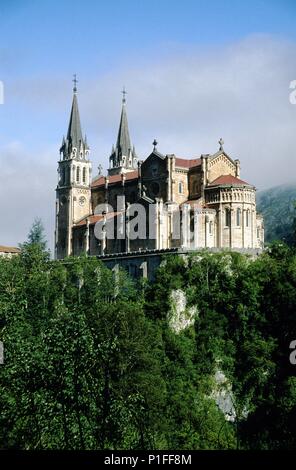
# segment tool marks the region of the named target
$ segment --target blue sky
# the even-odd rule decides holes
[[[118,0],[114,1],[84,0],[61,0],[2,0],[0,5],[1,23],[1,44],[8,46],[11,51],[22,54],[18,69],[22,74],[40,72],[40,68],[51,73],[59,67],[63,70],[71,72],[75,63],[79,57],[79,69],[86,67],[91,71],[100,67],[104,69],[117,65],[118,60],[124,60],[140,50],[150,53],[156,52],[159,46],[176,43],[197,44],[216,44],[236,40],[251,33],[281,34],[294,39],[296,34],[295,19],[296,6],[294,0],[252,0],[245,2],[238,0],[185,0],[181,1],[167,0]]]
[[[137,60],[139,56],[148,55],[158,60],[159,56],[173,52],[175,47],[182,45],[195,46],[220,46],[228,42],[236,41],[252,33],[262,33],[280,35],[295,41],[296,33],[295,23],[296,5],[295,0],[252,0],[245,2],[238,0],[182,0],[113,0],[108,1],[92,0],[41,0],[1,0],[0,7],[1,23],[0,40],[3,80],[43,75],[58,77],[69,76],[76,70],[82,80],[90,74],[117,69],[120,64]]]
[[[233,43],[253,33],[275,35],[294,41],[296,37],[296,2],[292,0],[253,0],[246,2],[231,0],[214,0],[210,1],[198,0],[117,0],[113,1],[89,0],[0,0],[0,17],[1,21],[0,38],[1,79],[5,86],[6,105],[10,107],[10,119],[0,114],[0,135],[5,131],[5,138],[16,138],[15,131],[27,144],[31,143],[31,127],[34,122],[35,145],[41,139],[54,139],[58,127],[54,128],[51,137],[48,122],[37,119],[35,115],[30,119],[39,97],[37,92],[31,103],[32,110],[22,106],[22,102],[28,95],[28,83],[44,83],[44,93],[48,100],[47,112],[50,121],[55,113],[54,102],[60,99],[57,92],[61,85],[68,85],[70,91],[72,74],[77,73],[79,80],[79,89],[83,93],[88,84],[88,80],[106,74],[117,74],[121,67],[127,66],[132,67],[139,62],[149,60],[152,65],[187,50],[188,55],[196,47],[205,51]],[[58,120],[57,123],[62,134],[62,121]]]
[[[52,240],[54,213],[54,192],[59,145],[67,127],[71,101],[73,72],[78,75],[79,102],[83,128],[88,135],[95,169],[100,162],[106,168],[110,149],[116,137],[120,108],[120,91],[124,83],[128,91],[128,114],[132,138],[141,157],[147,156],[154,138],[160,142],[160,150],[190,157],[216,150],[217,140],[223,135],[228,151],[242,160],[242,177],[249,178],[259,189],[287,181],[295,162],[289,154],[295,150],[293,140],[296,133],[296,109],[288,102],[289,82],[296,78],[296,2],[292,0],[210,1],[139,0],[95,1],[0,0],[0,80],[4,83],[5,101],[0,107],[0,196],[8,201],[0,207],[0,220],[8,222],[0,230],[0,244],[15,244],[23,240],[35,216],[43,217],[49,239]],[[283,154],[282,174],[275,168],[279,153]]]

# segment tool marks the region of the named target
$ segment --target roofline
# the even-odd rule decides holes
[[[107,220],[108,218],[108,213],[109,215],[112,214],[114,219],[116,216],[117,218],[120,214],[124,214],[124,212],[122,211],[117,211],[115,212],[109,212],[105,214],[90,214],[87,216],[80,219],[73,225],[73,229],[75,229],[83,227],[86,225],[87,225],[87,220],[92,217],[97,217],[95,216],[101,217],[101,220],[91,221],[89,221],[89,225],[94,225],[98,222],[99,222],[106,216]],[[80,223],[84,221],[86,222],[82,224]]]
[[[17,247],[5,246],[1,246],[0,244],[0,253],[20,253],[21,251],[21,249]]]
[[[99,184],[95,185],[96,180],[91,183],[91,189],[105,186],[105,181]],[[139,178],[137,175],[136,177],[128,179],[125,179],[124,183],[125,185],[129,183],[139,179]],[[119,180],[115,182],[108,182],[108,186],[112,186],[118,184],[118,183],[121,184],[122,182],[122,180]],[[135,169],[134,171],[136,171]],[[104,176],[103,178],[105,178]]]
[[[224,155],[228,158],[229,158],[231,162],[235,165],[235,160],[231,159],[233,158],[231,157],[223,150],[218,150],[216,153],[208,155],[203,155],[206,156],[210,159],[213,159],[223,154]]]
[[[256,190],[256,187],[253,185],[246,183],[224,183],[216,184],[212,185],[211,183],[205,187],[205,191],[207,189],[211,189],[219,187],[248,187]]]

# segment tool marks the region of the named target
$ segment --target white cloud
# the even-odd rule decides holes
[[[242,166],[242,176],[260,188],[269,187],[290,180],[296,169],[296,107],[289,102],[289,84],[296,76],[296,45],[276,38],[258,35],[246,39],[239,43],[203,51],[191,49],[159,61],[142,61],[137,65],[130,64],[110,75],[98,78],[95,83],[90,83],[86,94],[80,96],[81,108],[87,128],[91,131],[91,141],[94,159],[106,165],[111,144],[115,141],[119,117],[119,91],[124,82],[128,90],[128,114],[132,138],[141,157],[147,157],[152,147],[151,143],[155,136],[159,142],[159,150],[165,153],[175,153],[187,157],[213,152],[217,149],[219,136],[224,138],[226,151],[236,158],[240,158]]]
[[[116,140],[120,110],[120,90],[125,83],[128,93],[128,113],[131,136],[140,157],[144,158],[151,152],[153,139],[158,138],[160,152],[190,157],[217,151],[218,139],[223,136],[225,150],[232,156],[241,160],[242,170],[241,177],[261,189],[295,179],[296,167],[296,106],[289,102],[289,83],[296,78],[296,45],[278,38],[258,35],[250,37],[238,43],[204,49],[177,47],[175,54],[170,48],[167,55],[161,54],[161,58],[138,58],[120,65],[117,70],[79,83],[79,101],[83,129],[87,132],[91,149],[94,169],[100,161],[106,169],[111,146]],[[57,74],[51,81],[46,78],[26,83],[26,94],[22,96],[21,105],[35,121],[43,120],[45,130],[55,129],[61,125],[59,135],[50,135],[34,149],[34,153],[20,144],[9,142],[0,149],[0,191],[1,243],[15,243],[23,240],[35,215],[40,215],[44,219],[49,234],[53,237],[54,210],[54,190],[56,182],[56,163],[61,136],[66,130],[68,123],[63,121],[69,110],[69,86],[64,77],[59,87],[54,86],[58,79]],[[15,96],[22,91],[20,87],[14,87]],[[39,137],[32,132],[32,145]]]
[[[52,149],[32,155],[23,148],[22,144],[15,140],[0,148],[0,161],[1,175],[0,198],[1,200],[0,209],[1,231],[0,229],[1,244],[8,245],[16,245],[26,240],[30,228],[35,217],[41,217],[46,231],[50,247],[52,247],[55,203],[54,189],[56,184],[56,172],[51,165],[52,156],[56,152]]]

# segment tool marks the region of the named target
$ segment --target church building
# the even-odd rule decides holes
[[[182,158],[174,154],[163,154],[159,150],[155,139],[151,154],[145,159],[139,159],[130,137],[127,115],[125,91],[123,93],[122,108],[117,139],[109,157],[109,168],[106,175],[101,174],[101,164],[98,176],[92,177],[92,167],[87,139],[83,137],[78,107],[76,82],[74,80],[73,99],[67,136],[63,138],[58,165],[58,182],[56,193],[55,258],[62,259],[71,255],[77,256],[82,253],[104,256],[115,254],[144,253],[153,250],[170,250],[229,249],[241,251],[260,251],[264,246],[264,226],[262,217],[256,211],[256,190],[253,185],[240,178],[240,161],[227,154],[223,147],[224,143],[220,138],[218,150],[213,154],[205,154],[191,158]],[[140,237],[130,236],[131,224],[135,227],[138,223],[139,211],[145,219],[144,228]],[[114,236],[108,236],[107,226],[114,228]]]

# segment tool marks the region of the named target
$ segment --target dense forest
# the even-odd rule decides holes
[[[296,185],[282,185],[266,190],[259,191],[257,195],[257,210],[264,216],[265,232],[265,242],[269,243],[276,240],[281,240],[289,244],[295,243],[295,239],[296,223],[295,219],[296,213]]]
[[[274,244],[256,260],[237,253],[214,253],[202,252],[184,257],[170,255],[164,259],[153,284],[143,281],[132,281],[125,272],[114,273],[106,268],[95,258],[82,257],[61,262],[52,261],[40,243],[23,244],[21,256],[0,260],[0,339],[4,345],[4,364],[0,365],[0,448],[18,449],[296,449],[296,367],[289,364],[290,342],[296,339],[296,251],[283,244]]]

